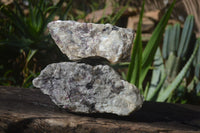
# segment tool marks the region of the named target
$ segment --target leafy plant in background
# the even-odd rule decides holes
[[[125,2],[125,6],[120,6],[118,2],[111,1],[107,2],[108,1],[104,1],[96,0],[98,1],[90,0],[78,0],[77,2],[85,3],[83,4],[77,5],[76,3],[76,2],[73,3],[76,4],[76,5],[72,5],[77,9],[72,8],[75,10],[76,14],[70,14],[69,13],[68,18],[72,20],[81,21],[79,20],[86,22],[99,23],[103,24],[108,23],[119,26],[118,19],[119,21],[121,17],[125,11],[128,7],[129,5],[129,1]],[[109,15],[106,14],[108,8],[109,10]],[[114,10],[111,12],[114,12],[110,14],[110,9]],[[90,14],[89,17],[86,15]],[[100,15],[102,15],[103,16],[98,16]],[[91,15],[92,13],[93,15],[93,16]],[[97,16],[95,16],[96,14]],[[95,18],[97,17],[97,19]],[[102,18],[99,18],[100,17]]]
[[[190,72],[193,59],[195,59],[195,55],[197,52],[199,45],[199,38],[196,42],[196,46],[194,50],[194,42],[191,41],[192,33],[194,22],[194,17],[192,16],[188,16],[184,25],[184,27],[181,35],[180,32],[180,24],[176,24],[173,26],[169,25],[166,30],[164,40],[163,47],[162,52],[163,50],[163,59],[162,58],[160,51],[160,49],[158,49],[154,64],[157,64],[156,68],[153,71],[153,76],[149,90],[147,96],[146,94],[146,99],[149,100],[163,101],[167,100],[169,102],[177,102],[183,94],[181,94],[187,91],[187,84],[188,80],[186,78],[186,82],[182,82],[185,76]],[[193,52],[189,60],[187,60],[187,55],[190,51],[194,51]],[[182,100],[179,102],[186,102],[186,100]],[[185,65],[182,69],[181,65],[182,66],[185,64]],[[165,61],[165,65],[163,60],[164,59]],[[175,92],[174,94],[172,93]],[[176,96],[177,98],[174,97]]]
[[[37,74],[36,72],[41,69],[41,67],[52,62],[49,60],[55,61],[55,56],[57,56],[57,60],[62,61],[67,59],[60,59],[60,57],[64,57],[53,42],[46,29],[48,23],[56,17],[62,20],[69,19],[75,20],[79,19],[83,19],[87,13],[81,10],[78,10],[79,5],[75,5],[76,9],[79,13],[74,15],[71,9],[74,4],[72,0],[67,1],[63,0],[58,1],[58,3],[54,5],[51,0],[27,0],[25,5],[19,1],[15,1],[10,5],[0,5],[0,14],[4,19],[0,20],[0,53],[1,59],[0,64],[2,64],[0,67],[0,75],[2,75],[0,78],[0,85],[16,85],[24,87],[32,87],[32,80]],[[102,23],[110,23],[115,24],[121,16],[127,7],[124,7],[117,12],[113,15],[106,16],[99,21]],[[99,8],[99,3],[92,1],[87,1],[87,4],[91,4],[90,6],[92,10]],[[102,2],[101,6],[104,4]]]
[[[196,46],[190,58],[187,62],[183,68],[178,74],[171,84],[165,88],[161,88],[161,91],[160,89],[157,99],[156,97],[156,101],[161,101],[161,102],[165,101],[172,96],[174,90],[175,92],[176,88],[177,90],[179,86],[186,75],[188,71],[189,70],[194,58],[195,58],[195,56],[197,52],[198,48],[200,44],[200,43],[199,39],[196,44]],[[169,100],[170,102],[170,99]]]
[[[29,50],[28,54],[26,54],[22,49],[21,51],[23,54],[25,58],[24,61],[25,61],[24,66],[22,72],[22,74],[24,78],[22,85],[22,86],[26,88],[32,86],[32,83],[28,81],[31,79],[32,79],[32,78],[37,76],[36,71],[36,63],[35,66],[34,65],[33,70],[30,70],[28,66],[31,60],[35,54],[36,54],[37,50]]]
[[[176,93],[182,91],[183,93],[186,88],[187,87],[184,87],[182,82],[184,78],[188,72],[198,50],[198,48],[200,44],[199,38],[196,42],[195,50],[194,47],[194,42],[191,42],[191,39],[194,22],[194,17],[192,16],[188,16],[185,22],[182,34],[180,34],[180,24],[176,24],[173,26],[169,25],[166,30],[164,40],[162,52],[163,54],[163,59],[161,52],[160,48],[157,49],[157,52],[155,58],[154,64],[155,68],[153,70],[152,74],[152,78],[150,86],[145,94],[146,100],[151,100],[163,102],[164,101],[173,102],[173,100],[174,99],[177,99],[174,101],[175,103],[178,99],[173,97],[176,95],[172,93],[176,91]],[[187,54],[190,50],[193,51],[193,52],[191,56],[187,61]],[[164,60],[162,59],[166,60],[164,65]],[[186,66],[182,67],[181,66],[185,65]],[[190,44],[190,48],[189,50],[189,46]]]
[[[114,8],[112,9],[117,10],[115,9],[119,10],[115,13],[110,15],[107,15],[103,14],[103,15],[99,21],[96,23],[106,24],[104,23],[109,23],[113,25],[116,25],[117,22],[123,14],[128,7],[129,5],[129,0],[124,7],[120,8],[120,7],[116,2],[113,6]],[[109,5],[105,5],[104,10],[105,12],[107,8],[111,8],[107,6]]]
[[[197,55],[193,62],[194,71],[194,75],[191,82],[190,83],[187,87],[187,91],[191,94],[189,98],[191,99],[191,103],[197,102],[195,103],[199,104],[200,98],[200,47],[199,47]],[[200,44],[200,37],[198,40]]]
[[[191,38],[194,18],[190,15],[187,19],[181,36],[180,42],[179,43],[180,29],[180,25],[176,25],[169,31],[168,27],[166,31],[170,34],[165,33],[165,36],[163,50],[163,54],[164,58],[168,58],[165,65],[162,58],[162,54],[160,48],[158,47],[161,41],[166,26],[176,0],[173,1],[173,2],[157,26],[152,35],[152,36],[143,51],[142,47],[141,32],[142,19],[144,7],[145,0],[144,0],[140,17],[137,30],[136,38],[135,40],[131,58],[131,61],[129,65],[127,76],[127,80],[131,83],[136,85],[141,91],[144,95],[146,100],[150,100],[163,102],[167,100],[170,101],[174,95],[173,94],[174,91],[181,87],[180,85],[188,72],[197,52],[199,46],[200,41],[198,40],[191,56],[188,61],[185,57],[188,52],[189,48],[194,48],[188,46]],[[146,77],[148,72],[152,68],[153,72],[152,73],[151,83],[147,82],[146,87],[144,92],[143,89],[144,81]],[[186,62],[185,66],[180,70],[181,63],[182,65],[184,61]],[[170,36],[171,38],[166,39],[166,36]],[[151,66],[154,61],[153,69]],[[178,57],[174,56],[178,54]],[[168,26],[171,27],[173,26]]]
[[[154,31],[151,38],[150,39],[145,48],[143,52],[142,49],[141,30],[141,29],[143,13],[144,12],[144,8],[145,0],[144,0],[141,12],[138,26],[137,30],[136,37],[134,44],[132,53],[131,60],[128,70],[127,79],[130,83],[135,84],[135,85],[142,90],[142,84],[151,66],[154,59],[154,56],[158,47],[163,36],[163,34],[173,8],[176,1],[176,0],[173,1],[173,2],[165,14],[162,18],[157,26]]]
[[[52,1],[48,0],[37,0],[33,1],[31,0],[27,0],[28,4],[27,6],[16,1],[13,2],[13,6],[6,6],[2,4],[0,6],[1,15],[4,19],[0,19],[0,41],[1,59],[2,69],[5,73],[4,74],[8,72],[6,71],[15,70],[10,73],[14,73],[14,76],[17,72],[21,73],[15,76],[24,78],[14,78],[22,81],[15,81],[16,84],[20,84],[25,87],[28,85],[24,86],[30,78],[36,76],[31,71],[32,68],[28,65],[32,59],[34,54],[36,57],[36,50],[38,50],[37,55],[40,54],[41,57],[45,51],[46,55],[50,49],[59,52],[55,46],[52,40],[48,34],[47,35],[46,28],[48,23],[53,20],[56,15],[61,19],[66,19],[68,13],[71,7],[72,0],[68,2],[66,7],[63,8],[63,3],[66,1],[61,0],[55,5],[52,4]],[[26,57],[26,61],[20,60],[21,53]],[[24,64],[24,66],[20,66],[19,70],[15,69],[19,66],[15,64],[18,60],[19,65]],[[14,64],[14,69],[9,66],[13,66]],[[3,82],[7,78],[3,78]],[[23,12],[27,10],[28,13]],[[0,73],[3,75],[3,72]],[[10,61],[10,65],[8,65],[9,63]]]
[[[120,9],[119,10],[117,13],[113,15],[103,16],[102,17],[99,21],[99,22],[103,24],[108,23],[113,24],[111,25],[116,25],[117,22],[125,11],[127,9],[128,5],[128,3],[126,6]],[[107,8],[106,6],[105,9]]]
[[[46,28],[48,23],[53,20],[57,12],[61,9],[62,5],[64,2],[64,0],[61,0],[55,5],[50,6],[49,4],[51,4],[49,0],[45,1],[46,0],[35,0],[37,1],[28,0],[28,15],[25,14],[21,6],[18,2],[14,1],[14,5],[15,9],[14,10],[10,7],[9,6],[1,5],[1,13],[7,18],[5,18],[8,22],[4,29],[3,25],[1,28],[2,28],[0,34],[3,38],[0,42],[1,45],[8,45],[17,47],[25,49],[33,49],[46,48],[46,44],[48,44],[50,39],[48,34],[45,34]],[[65,19],[70,7],[71,3],[69,3],[65,10],[60,16],[61,19]],[[3,34],[6,32],[8,34]]]

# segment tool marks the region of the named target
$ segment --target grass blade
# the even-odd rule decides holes
[[[12,25],[13,23],[14,29],[15,27],[17,31],[18,29],[18,32],[21,32],[19,33],[27,37],[29,36],[26,34],[27,30],[26,25],[18,15],[8,7],[3,7],[5,8],[2,8],[1,12],[11,20],[12,20]]]
[[[24,17],[25,16],[23,12],[23,10],[20,6],[16,1],[16,0],[13,1],[13,2],[16,8],[16,13],[20,15],[18,16]]]
[[[72,6],[72,0],[70,0],[67,4],[67,6],[65,10],[61,16],[60,15],[60,20],[66,20],[67,18],[68,13]]]
[[[124,13],[128,6],[126,6],[121,9],[119,11],[112,19],[110,23],[113,25],[115,25],[117,21],[122,15]]]
[[[35,54],[37,51],[38,50],[30,50],[27,57],[26,62],[29,63],[29,62]]]
[[[44,24],[44,27],[46,27],[46,26],[54,17],[57,11],[62,7],[64,0],[60,0],[56,5],[54,9],[53,7],[53,9],[50,13],[48,17],[47,16],[46,20]]]
[[[139,21],[137,29],[136,38],[134,44],[132,53],[131,58],[131,62],[128,69],[127,81],[133,84],[137,87],[139,87],[139,83],[141,67],[142,59],[142,45],[141,34],[142,20],[144,12],[144,8],[145,0],[143,2],[142,9],[140,15]]]
[[[141,78],[140,82],[143,82],[144,78],[145,78],[147,73],[149,69],[152,64],[154,57],[155,54],[161,40],[163,36],[164,31],[165,33],[165,28],[167,24],[170,17],[172,11],[175,4],[176,0],[174,0],[170,7],[169,8],[166,13],[162,18],[154,31],[151,38],[148,43],[145,49],[144,50],[142,57],[142,69]]]

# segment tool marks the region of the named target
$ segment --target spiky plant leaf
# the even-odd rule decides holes
[[[136,36],[136,39],[135,39],[132,53],[131,58],[131,62],[128,69],[128,73],[127,78],[128,82],[132,83],[133,84],[137,86],[135,87],[142,87],[140,86],[139,85],[140,81],[139,81],[140,79],[142,59],[142,44],[141,33],[142,21],[144,10],[144,8],[145,0],[143,2],[142,9],[140,13],[139,23],[138,24]]]
[[[179,23],[175,24],[173,28],[175,33],[174,37],[175,35],[175,42],[174,40],[175,46],[175,51],[174,51],[177,56],[177,53],[180,39],[180,24]]]
[[[161,55],[161,51],[160,48],[158,48],[155,55],[154,59],[152,76],[150,85],[149,90],[146,97],[146,100],[152,100],[153,98],[157,93],[160,89],[160,87],[159,86],[163,84],[165,77],[166,74],[165,73],[164,63]]]
[[[167,59],[169,55],[169,45],[170,35],[171,25],[168,25],[165,31],[165,35],[164,38],[162,52],[164,60],[165,59]]]
[[[178,52],[178,56],[182,58],[185,57],[189,44],[191,38],[194,22],[194,17],[190,15],[191,16],[188,16],[184,24],[184,27],[182,33],[180,42]]]
[[[142,70],[141,76],[140,83],[141,85],[146,76],[149,69],[152,64],[154,57],[155,54],[158,47],[163,36],[164,31],[165,33],[165,28],[167,24],[170,17],[172,11],[175,4],[176,0],[173,1],[173,2],[165,14],[160,21],[153,33],[151,38],[147,44],[146,48],[145,48],[143,53],[142,56],[142,68],[141,72]]]
[[[191,64],[192,64],[194,58],[198,50],[200,43],[200,39],[198,39],[196,43],[195,49],[194,50],[190,58],[186,64],[183,68],[179,73],[172,83],[165,89],[164,89],[161,91],[160,92],[158,96],[157,101],[162,102],[166,101],[169,96],[171,95],[174,90],[178,88],[178,87],[181,83],[186,74],[189,69]]]

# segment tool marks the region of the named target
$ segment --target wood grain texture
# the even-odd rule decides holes
[[[158,133],[200,133],[200,106],[187,105],[171,104],[163,103],[145,102],[141,110],[138,111],[128,117],[119,117],[115,115],[109,114],[96,114],[88,115],[69,113],[64,110],[59,108],[52,103],[48,96],[43,94],[37,89],[29,89],[10,87],[0,86],[0,133],[41,133],[45,132],[52,133],[104,133],[102,132],[111,133]]]

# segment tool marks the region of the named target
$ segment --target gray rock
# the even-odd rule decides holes
[[[126,81],[122,80],[118,74],[108,65],[100,65],[92,66],[88,64],[83,63],[69,62],[64,62],[58,63],[48,65],[45,69],[41,71],[41,73],[38,77],[33,80],[33,85],[36,87],[41,89],[43,93],[49,95],[54,103],[61,107],[74,112],[89,113],[111,113],[124,116],[129,114],[141,107],[143,102],[143,98],[140,94],[138,89],[134,85],[130,84]]]
[[[51,35],[54,40],[62,52],[68,56],[70,60],[78,60],[82,58],[85,58],[93,56],[98,56],[103,57],[110,61],[112,63],[116,63],[118,62],[127,60],[131,52],[131,48],[134,36],[133,37],[134,33],[132,30],[111,25],[112,24],[101,24],[85,23],[81,23],[73,21],[62,21],[58,20],[58,21],[49,22],[48,27]]]

